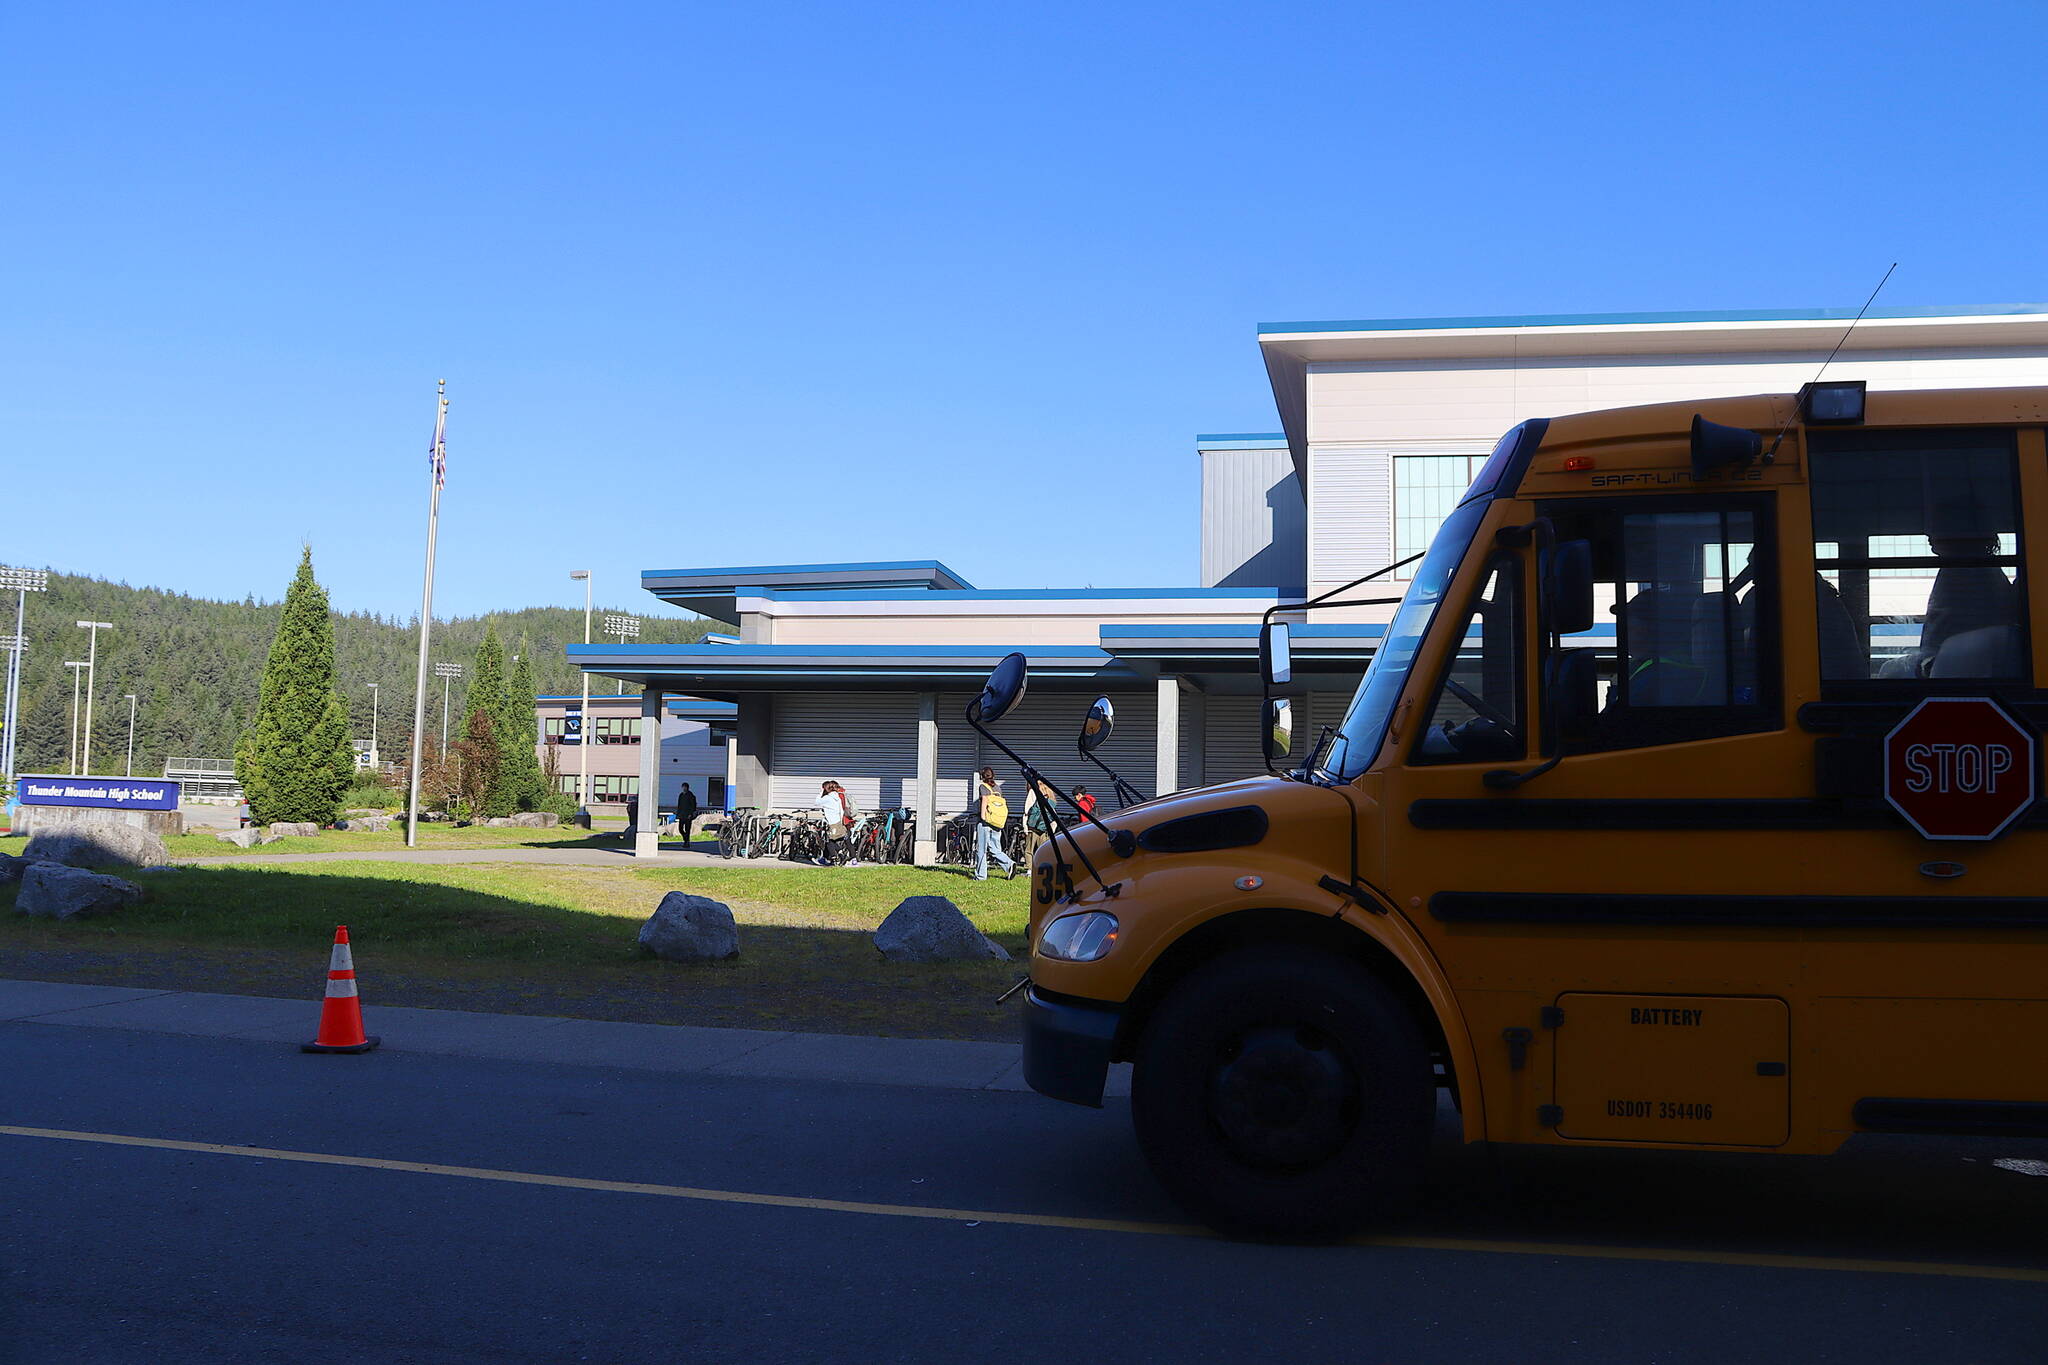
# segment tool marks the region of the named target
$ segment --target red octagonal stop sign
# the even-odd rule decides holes
[[[1988,840],[1996,837],[2035,802],[2036,794],[2035,740],[2031,730],[1989,697],[1929,697],[1922,702],[1885,737],[1885,797],[1924,838],[1936,840]]]

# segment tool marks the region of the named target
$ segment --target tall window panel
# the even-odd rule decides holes
[[[1465,455],[1397,456],[1393,462],[1394,498],[1394,554],[1397,561],[1425,551],[1439,526],[1455,506],[1484,458]]]

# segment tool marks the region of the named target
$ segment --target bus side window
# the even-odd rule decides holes
[[[1943,431],[1818,430],[1808,434],[1821,678],[1831,691],[1914,691],[1930,678],[2015,682],[2027,678],[2029,650],[2019,535],[2016,452],[2011,431],[1966,429]]]
[[[1776,686],[1778,637],[1764,502],[1688,498],[1574,507],[1559,523],[1559,536],[1584,536],[1594,545],[1595,575],[1613,625],[1596,629],[1592,638],[1565,643],[1600,650],[1600,708],[1581,733],[1565,736],[1572,747],[1595,750],[1637,747],[1773,729],[1782,724]]]

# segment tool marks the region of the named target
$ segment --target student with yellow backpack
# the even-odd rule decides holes
[[[1001,848],[1001,835],[1008,818],[1008,805],[1000,790],[1000,784],[991,766],[979,770],[977,781],[976,814],[973,880],[987,880],[988,861],[992,858],[1006,869],[1008,877],[1014,878],[1019,870],[1018,864]]]

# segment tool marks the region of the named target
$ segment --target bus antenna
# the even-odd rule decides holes
[[[1876,298],[1897,268],[1897,262],[1893,262],[1842,335],[1807,387],[1817,383]],[[1797,420],[1798,407],[1795,403],[1794,414],[1776,435],[1761,462],[1766,465],[1773,463],[1781,443]]]

